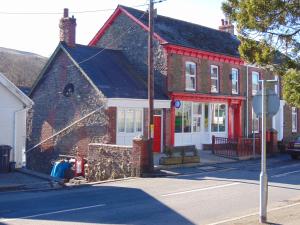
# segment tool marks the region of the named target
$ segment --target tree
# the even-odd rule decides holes
[[[226,0],[222,5],[222,10],[232,22],[236,22],[239,35],[238,37],[241,42],[239,49],[240,54],[243,59],[249,63],[256,64],[265,68],[270,69],[283,76],[284,84],[288,83],[289,88],[284,88],[284,97],[287,102],[293,105],[300,106],[300,91],[295,82],[290,82],[292,77],[300,82],[300,0]],[[299,96],[295,98],[295,94]]]

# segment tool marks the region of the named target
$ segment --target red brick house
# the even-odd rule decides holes
[[[112,15],[87,46],[75,45],[75,35],[76,19],[69,17],[67,10],[60,22],[60,43],[37,80],[30,94],[35,103],[32,114],[31,133],[28,144],[28,165],[32,168],[46,171],[49,167],[49,161],[60,154],[73,155],[86,153],[88,143],[96,141],[120,145],[131,145],[133,137],[142,134],[147,136],[147,65],[148,13],[119,5]],[[162,152],[166,146],[195,145],[199,149],[205,144],[210,144],[212,135],[223,137],[232,137],[247,136],[260,130],[260,122],[252,112],[252,96],[260,89],[258,79],[274,79],[273,75],[254,66],[246,65],[239,55],[238,51],[239,41],[233,34],[233,25],[224,21],[221,27],[217,30],[175,19],[157,15],[154,22],[155,80],[154,152]],[[276,127],[279,131],[279,140],[289,137],[293,134],[298,135],[298,109],[291,110],[282,100],[280,111],[273,120],[269,118],[268,127]],[[279,83],[274,87],[280,95]],[[37,162],[41,160],[47,162],[44,166]]]

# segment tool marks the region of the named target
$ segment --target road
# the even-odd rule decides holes
[[[259,179],[260,165],[259,159],[241,162],[194,168],[176,169],[184,174],[180,175],[160,178],[140,178],[102,184],[86,187],[63,190],[40,192],[24,192],[0,193],[0,224],[48,224],[91,224],[95,223],[102,224],[188,224],[221,224],[248,215],[257,213],[259,208]],[[300,160],[291,160],[285,156],[268,159],[269,192],[268,209],[278,208],[300,203]]]

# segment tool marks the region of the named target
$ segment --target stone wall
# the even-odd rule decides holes
[[[133,147],[129,146],[125,146],[106,144],[93,143],[89,144],[87,159],[87,165],[85,169],[85,174],[86,178],[89,182],[130,177],[139,177],[145,171],[147,171],[148,160],[147,153],[147,141],[140,139],[133,139]]]
[[[104,47],[112,49],[122,50],[130,62],[138,71],[145,81],[147,81],[148,49],[148,32],[139,25],[127,16],[121,13],[114,21],[105,32],[96,45],[99,47]],[[154,39],[154,81],[156,85],[161,87],[167,94],[167,66],[166,53],[163,47],[158,40]]]
[[[88,144],[92,142],[111,143],[115,142],[115,137],[110,134],[114,133],[114,119],[109,117],[115,116],[114,109],[105,109],[106,101],[105,97],[90,84],[90,83],[64,52],[60,50],[54,58],[47,70],[43,75],[43,77],[30,96],[35,103],[32,110],[29,114],[28,129],[27,150],[36,145],[97,109],[98,111],[56,136],[41,144],[27,154],[27,164],[28,168],[45,173],[50,173],[52,165],[51,161],[56,160],[60,154],[73,156],[80,155],[85,157],[88,149]],[[63,94],[65,86],[72,83],[74,90],[73,94],[68,96]]]

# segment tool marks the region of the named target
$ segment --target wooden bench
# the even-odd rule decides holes
[[[198,163],[201,161],[200,160],[197,149],[196,149],[195,145],[189,145],[187,146],[179,146],[173,147],[169,149],[168,150],[165,157],[161,157],[159,163],[161,165],[173,165],[191,163]]]

